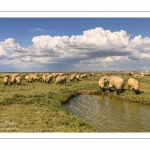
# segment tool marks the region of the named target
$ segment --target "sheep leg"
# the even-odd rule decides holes
[[[130,90],[130,86],[128,86],[129,92]]]

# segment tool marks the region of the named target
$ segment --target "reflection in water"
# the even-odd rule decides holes
[[[102,132],[149,132],[150,130],[150,106],[148,105],[128,101],[120,99],[115,99],[117,98],[107,96],[87,95],[81,95],[71,98],[71,100],[64,105],[67,111],[82,119],[86,120],[90,124],[98,130]]]

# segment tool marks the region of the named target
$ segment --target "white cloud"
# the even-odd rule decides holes
[[[112,32],[109,30],[105,30],[102,28],[97,28],[84,31],[82,35],[78,35],[76,36],[72,35],[71,37],[67,36],[54,36],[46,35],[36,36],[31,39],[33,43],[26,48],[21,47],[18,43],[15,43],[15,39],[9,38],[4,41],[0,42],[0,57],[5,56],[0,61],[1,62],[5,60],[5,64],[10,64],[14,66],[19,68],[21,66],[25,68],[37,67],[46,65],[46,66],[58,63],[62,64],[62,63],[77,67],[83,67],[87,69],[90,67],[98,67],[112,67],[114,63],[119,66],[120,62],[124,63],[131,60],[135,60],[150,59],[150,38],[147,37],[143,38],[139,35],[130,40],[130,36],[127,32],[122,30],[114,32]],[[35,29],[40,31],[40,27]]]
[[[136,37],[132,39],[129,45],[129,48],[133,50],[140,51],[138,52],[145,53],[150,52],[150,38],[146,37],[144,38],[143,39],[141,35],[137,35],[139,36],[134,36]]]
[[[1,44],[0,46],[0,56],[6,55],[6,53],[3,48]]]
[[[30,30],[31,31],[36,31],[43,32],[44,30],[40,28],[35,28]]]
[[[110,57],[108,57],[103,60],[106,62],[113,62],[113,59]]]

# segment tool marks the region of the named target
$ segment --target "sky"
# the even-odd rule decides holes
[[[0,18],[0,72],[50,72],[93,71],[93,72],[98,71],[150,71],[150,18]]]

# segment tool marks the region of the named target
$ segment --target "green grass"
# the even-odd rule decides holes
[[[88,77],[88,79],[83,79],[79,81],[70,82],[70,75],[66,75],[67,79],[66,85],[55,85],[55,78],[52,83],[48,84],[38,82],[32,83],[26,83],[23,77],[22,85],[12,85],[4,86],[2,77],[0,80],[0,108],[1,106],[0,112],[1,116],[0,121],[0,132],[96,132],[93,127],[90,126],[86,121],[79,119],[66,111],[63,106],[63,105],[71,96],[75,96],[76,94],[110,94],[109,91],[108,90],[104,92],[100,91],[98,86],[98,82],[100,78],[96,73],[96,77]],[[140,89],[141,93],[137,95],[134,94],[133,91],[129,91],[127,85],[125,87],[123,92],[118,96],[117,96],[115,92],[112,92],[111,95],[116,96],[121,98],[124,97],[131,100],[137,100],[140,102],[146,101],[150,102],[150,77],[149,76],[145,77],[135,77],[140,83]],[[124,75],[119,75],[127,81],[131,77]]]

